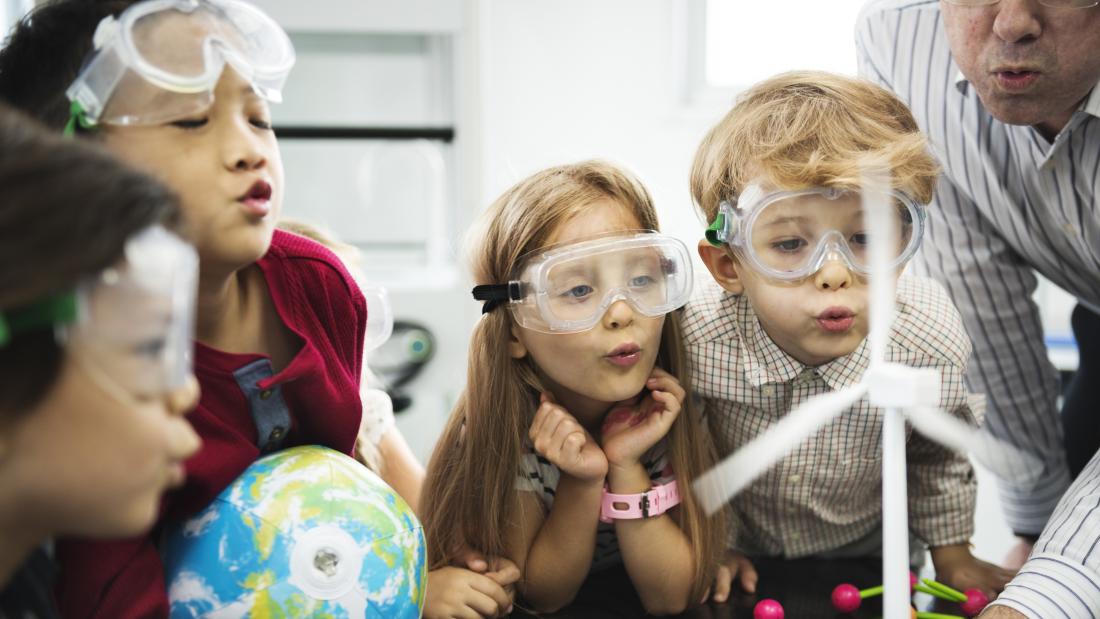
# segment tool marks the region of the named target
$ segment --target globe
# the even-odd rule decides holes
[[[418,618],[422,610],[426,580],[426,549],[422,527],[407,503],[375,474],[348,456],[323,447],[305,446],[274,453],[255,462],[205,509],[168,533],[163,548],[171,618],[299,617],[322,618]]]

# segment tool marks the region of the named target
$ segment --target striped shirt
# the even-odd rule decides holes
[[[943,283],[959,309],[974,344],[974,359],[967,377],[971,388],[988,396],[990,404],[986,426],[993,435],[1021,447],[1040,458],[1044,469],[1035,485],[1002,483],[1000,488],[1007,522],[1016,533],[1039,533],[1070,481],[1057,406],[1058,377],[1046,354],[1038,308],[1032,299],[1038,272],[1095,310],[1100,307],[1100,205],[1100,87],[1094,90],[1052,144],[1030,126],[1007,125],[994,119],[983,107],[976,92],[962,76],[951,55],[938,2],[931,0],[874,0],[866,5],[855,29],[861,74],[894,91],[911,109],[945,171],[929,211],[928,235],[914,266]]]
[[[881,411],[863,399],[801,444],[731,501],[737,548],[748,555],[794,557],[822,554],[857,542],[880,530],[882,515]],[[773,425],[789,411],[809,398],[859,383],[869,363],[869,347],[866,339],[853,353],[816,367],[807,367],[779,348],[763,330],[746,296],[728,293],[709,278],[697,282],[696,291],[683,316],[685,342],[693,369],[694,391],[702,398],[721,456],[728,455]],[[968,395],[962,375],[971,349],[960,319],[942,287],[929,279],[902,277],[897,288],[898,315],[888,344],[887,361],[939,370],[942,378],[941,406],[969,424],[976,425],[982,399]],[[906,426],[910,530],[930,546],[964,543],[972,536],[976,491],[970,460],[919,435]]]
[[[1100,617],[1100,510],[1100,453],[1098,453],[1081,473],[1059,503],[1028,561],[994,603],[1010,607],[1032,619],[1079,619]]]
[[[519,475],[516,480],[516,490],[538,493],[547,514],[552,508],[557,487],[561,474],[560,469],[541,455],[535,452],[530,442],[526,441],[525,450],[521,458]],[[599,522],[597,530],[596,546],[593,556],[591,571],[599,571],[622,563],[614,523]],[[675,479],[666,455],[666,444],[663,439],[642,456],[642,462],[654,485],[670,482]]]

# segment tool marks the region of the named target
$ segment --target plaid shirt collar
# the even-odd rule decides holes
[[[728,293],[726,301],[732,305],[730,314],[735,316],[737,334],[743,344],[741,348],[741,360],[747,380],[753,387],[758,388],[769,383],[789,383],[808,370],[813,371],[834,391],[858,384],[869,364],[868,343],[866,337],[853,352],[816,367],[805,365],[780,348],[764,330],[747,297]]]

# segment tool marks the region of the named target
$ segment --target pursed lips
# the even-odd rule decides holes
[[[612,364],[622,367],[628,367],[633,365],[639,361],[641,349],[637,344],[631,343],[626,343],[618,346],[604,356]]]
[[[832,333],[840,333],[848,331],[854,323],[856,313],[847,307],[839,306],[832,306],[819,313],[816,317],[816,321],[819,326],[826,331]]]

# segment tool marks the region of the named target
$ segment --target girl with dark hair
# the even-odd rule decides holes
[[[297,445],[318,444],[352,455],[362,415],[359,390],[368,312],[365,298],[339,259],[319,243],[276,229],[285,193],[284,170],[269,105],[279,101],[296,56],[289,37],[271,17],[246,0],[142,2],[88,2],[84,0],[55,0],[41,4],[15,28],[0,56],[0,95],[55,128],[102,145],[116,156],[164,182],[179,195],[181,215],[200,260],[193,365],[203,393],[189,419],[203,440],[203,448],[186,462],[187,482],[166,496],[158,523],[169,524],[194,515],[262,455]],[[170,603],[155,534],[101,542],[75,538],[57,546],[62,569],[57,587],[58,606],[67,619],[132,619],[168,616]],[[28,59],[42,70],[36,75],[26,71]]]

